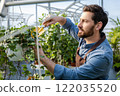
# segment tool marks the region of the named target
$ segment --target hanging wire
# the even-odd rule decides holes
[[[21,14],[21,18],[24,20],[22,21],[25,25],[26,24],[24,18],[23,19],[23,14],[20,4],[19,6],[20,12]]]
[[[14,27],[14,6],[12,6],[12,16],[13,14],[12,18],[13,16],[12,27]]]
[[[36,6],[36,35],[37,41],[36,39],[37,47],[37,53],[38,59],[39,71],[39,76],[41,79],[41,75],[40,64],[41,66],[40,59],[39,49],[38,40],[38,24],[37,23],[38,19],[37,15],[38,17],[37,10],[38,12],[37,7],[37,3]]]

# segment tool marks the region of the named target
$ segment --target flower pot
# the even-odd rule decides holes
[[[17,51],[13,51],[9,49],[11,48],[9,48],[5,51],[7,51],[7,55],[9,59],[9,60],[14,61],[19,61],[24,58],[23,55],[22,47],[18,44],[16,46]],[[9,56],[13,54],[14,53],[16,55],[10,58]]]

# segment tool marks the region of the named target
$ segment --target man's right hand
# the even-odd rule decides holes
[[[64,25],[66,22],[66,18],[59,16],[50,15],[44,20],[43,25],[46,27],[52,24],[56,24],[54,23],[58,22],[60,23],[60,25]]]

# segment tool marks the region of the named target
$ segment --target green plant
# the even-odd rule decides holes
[[[35,60],[35,58],[34,51],[32,47],[35,46],[36,34],[35,30],[34,32],[35,27],[31,28],[30,28],[20,34],[13,37],[11,37],[8,39],[1,42],[0,43],[0,69],[0,70],[3,74],[4,72],[3,79],[6,79],[6,76],[8,80],[12,74],[13,75],[14,75],[19,72],[20,76],[22,76],[21,73],[22,75],[21,71],[22,72],[22,68],[20,72],[19,70],[20,68],[20,62],[22,61],[26,61],[27,63]],[[23,52],[22,57],[25,57],[23,58],[18,60],[18,64],[17,68],[13,63],[14,62],[9,59],[11,58],[16,57],[15,53],[13,53],[9,55],[8,54],[8,49],[13,50],[11,51],[15,52],[19,51],[17,47],[17,45],[21,46]],[[7,34],[8,32],[12,34],[14,31],[21,30],[24,28],[26,28],[29,26],[25,25],[19,28],[14,27],[14,29],[12,26],[9,30],[1,29],[0,32],[0,37],[4,36],[6,32]],[[24,71],[23,75],[26,77],[28,75],[29,75],[27,71],[27,68],[25,72],[25,67],[24,65],[23,71]],[[31,36],[31,32],[34,37],[33,39]]]
[[[108,39],[113,50],[113,65],[114,63],[113,67],[115,67],[115,69],[117,72],[120,71],[120,45],[119,47],[120,41],[120,22],[118,18],[116,19],[118,20],[115,20],[111,18],[112,22],[114,22],[116,26],[116,27],[111,29],[112,31],[113,32],[109,32],[108,37]],[[117,74],[117,76],[120,75],[120,74]]]
[[[52,74],[47,70],[45,70],[45,74],[42,74],[42,76],[43,78],[47,76],[50,76],[52,80],[55,78],[53,74]]]
[[[41,40],[38,42],[40,42],[43,49],[48,58],[52,59],[56,64],[60,64],[66,66],[70,65],[71,62],[75,62],[75,56],[76,50],[78,46],[78,41],[71,37],[66,30],[61,27],[59,23],[55,23],[57,24],[52,24],[45,33],[40,36]],[[49,74],[53,79],[53,77],[47,70],[46,72],[47,76]],[[42,23],[41,20],[42,22],[41,18],[39,22]],[[44,17],[44,13],[43,15],[44,19],[46,15]],[[67,16],[63,14],[62,16]]]
[[[5,67],[3,66],[7,64],[8,68],[11,73],[8,75],[10,76],[19,71],[18,69],[20,69],[22,70],[19,72],[23,74],[26,77],[31,75],[29,71],[25,65],[21,66],[24,67],[21,69],[20,66],[20,62],[22,61],[31,62],[35,61],[36,58],[34,54],[33,46],[35,46],[36,36],[36,32],[34,31],[35,27],[31,28],[30,28],[20,34],[10,38],[0,43],[3,43],[3,45],[0,45],[1,47],[0,49],[2,50],[1,53],[0,55],[2,60],[1,65],[3,69],[0,70],[5,73],[6,76],[7,72]],[[74,62],[75,60],[75,55],[78,44],[78,42],[69,35],[66,30],[62,28],[59,24],[59,23],[54,24],[56,25],[51,25],[45,33],[41,35],[40,39],[39,43],[40,42],[46,55],[55,62],[62,65],[66,65],[66,66],[71,63],[69,62]],[[24,54],[22,54],[24,58],[18,60],[18,66],[16,67],[14,66],[13,61],[11,61],[8,59],[16,56],[14,53],[8,56],[6,52],[6,51],[8,48],[13,51],[15,52],[19,51],[17,47],[17,45],[21,46],[23,53]],[[24,26],[19,27],[21,28],[12,27],[8,30],[0,29],[0,37],[4,36],[6,31],[7,32],[13,33],[15,31],[23,29],[28,27],[28,25],[24,25]],[[39,19],[40,26],[42,26],[42,23],[46,16],[46,14],[42,14],[42,17],[40,18]],[[53,77],[54,76],[47,71],[46,70],[45,74],[42,74],[43,77],[46,76],[50,75],[52,79]],[[66,16],[64,13],[62,16]],[[2,51],[5,52],[3,54]],[[59,14],[60,13],[56,14],[59,15]],[[4,77],[6,77],[5,75]],[[7,46],[4,46],[5,45]],[[3,50],[4,49],[4,51]]]
[[[0,74],[0,80],[3,80],[3,76],[1,71]]]
[[[22,74],[26,77],[31,75],[31,72],[28,70],[27,65],[22,65],[23,69],[23,70]]]
[[[117,78],[118,76],[117,80],[120,80],[120,76],[119,78],[120,74],[120,71],[119,71],[116,76]]]
[[[3,76],[0,78],[6,79],[6,78],[8,74],[8,79],[10,79],[10,76],[15,74],[17,70],[16,69],[16,68],[13,63],[13,62],[9,60],[7,55],[5,51],[6,51],[6,47],[4,47],[3,43],[0,47],[0,62],[1,60],[0,65],[0,69],[1,75],[3,73],[5,74],[0,76]],[[14,56],[13,53],[10,57]],[[9,74],[6,72],[9,71]],[[9,70],[8,71],[8,69],[9,69]]]
[[[31,31],[32,31],[36,28],[34,27],[30,29],[28,29],[24,32],[10,39],[6,40],[6,43],[8,43],[8,47],[12,50],[15,49],[16,45],[19,44],[22,48],[24,54],[23,55],[24,59],[23,59],[19,61],[23,61],[24,60],[29,62],[34,60],[35,59],[34,54],[34,50],[33,52],[32,46],[35,46],[35,38],[32,38],[31,35]],[[27,27],[29,26],[25,25],[19,28],[13,28],[13,26],[10,30],[10,32],[17,30],[20,30],[26,27]],[[37,32],[33,32],[33,36],[35,37],[36,33]]]
[[[50,26],[49,25],[48,31],[45,31],[47,32],[40,37],[44,39],[44,41],[40,41],[41,45],[42,45],[43,49],[47,56],[55,62],[63,65],[67,64],[67,66],[70,62],[71,61],[73,62],[75,58],[75,55],[78,44],[77,40],[76,40],[69,35],[67,31],[60,26],[59,23],[55,23],[57,24],[54,24]]]

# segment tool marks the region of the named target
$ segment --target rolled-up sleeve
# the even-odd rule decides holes
[[[66,80],[87,80],[96,79],[100,77],[103,77],[108,73],[109,69],[110,66],[107,58],[105,57],[97,56],[92,57],[90,60],[89,60],[83,65],[79,67],[77,67],[73,69],[66,68],[63,66],[56,64],[54,71],[54,75],[56,79],[57,80],[61,80],[59,79]],[[101,78],[104,79],[108,79],[106,78]]]

